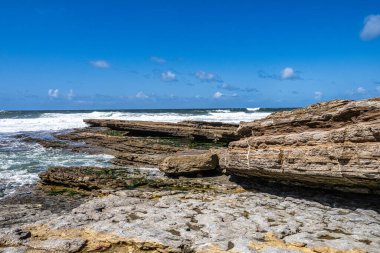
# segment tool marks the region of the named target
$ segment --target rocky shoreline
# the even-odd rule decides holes
[[[110,120],[85,120],[89,127],[56,135],[54,140],[38,139],[22,136],[18,136],[25,141],[40,143],[43,147],[87,153],[109,154],[114,157],[111,167],[52,167],[40,174],[40,181],[34,190],[0,200],[0,252],[301,252],[310,253],[378,252],[380,245],[380,98],[359,101],[337,100],[317,104],[287,112],[276,112],[263,119],[238,125],[213,122],[193,122],[165,123]]]

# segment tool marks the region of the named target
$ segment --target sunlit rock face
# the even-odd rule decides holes
[[[291,182],[302,183],[312,186],[319,186],[330,187],[348,191],[380,193],[380,98],[359,101],[337,100],[314,104],[305,108],[275,113],[263,119],[247,123],[242,123],[238,130],[238,134],[246,137],[230,143],[228,151],[222,154],[221,160],[225,161],[224,165],[230,173],[246,176],[262,177],[270,179]]]

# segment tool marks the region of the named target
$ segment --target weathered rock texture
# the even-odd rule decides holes
[[[107,127],[114,130],[128,131],[130,135],[137,136],[171,136],[184,137],[198,139],[204,139],[222,141],[230,141],[239,139],[236,133],[237,125],[217,122],[187,121],[176,123],[139,121],[109,120],[88,119],[83,121],[91,126],[102,127]]]
[[[69,133],[57,135],[58,143],[70,141],[72,143],[84,142],[84,145],[68,145],[66,142],[66,147],[77,152],[87,152],[104,153],[112,155],[115,157],[112,161],[115,165],[125,166],[125,165],[157,167],[166,157],[174,155],[179,152],[195,152],[199,150],[207,151],[211,147],[220,147],[227,146],[227,143],[210,140],[194,140],[190,138],[183,137],[169,136],[154,137],[150,136],[131,136],[132,134],[128,132],[120,130],[114,130],[107,128],[89,127],[84,129],[79,129]],[[37,140],[42,146],[56,148],[55,142],[48,142],[41,140]]]
[[[218,156],[215,154],[209,152],[204,154],[184,154],[180,155],[170,156],[164,159],[162,163],[160,164],[159,169],[168,175],[181,175],[194,174],[207,171],[211,171],[216,169],[218,165]]]
[[[211,192],[188,192],[172,191],[150,192],[138,190],[119,191],[107,196],[90,200],[68,213],[48,216],[35,223],[17,230],[0,231],[0,247],[27,247],[27,249],[42,249],[37,252],[71,252],[83,246],[81,252],[197,252],[217,252],[266,253],[270,252],[309,253],[377,253],[380,246],[380,229],[379,222],[380,216],[377,212],[358,208],[354,210],[337,205],[331,206],[308,200],[291,197],[285,197],[259,192],[249,192],[218,194]],[[211,247],[219,250],[209,251]],[[120,251],[115,250],[120,247]]]
[[[277,180],[283,180],[291,182],[300,182],[313,186],[329,186],[350,191],[358,191],[380,193],[380,98],[368,100],[359,101],[337,100],[315,104],[301,109],[275,113],[263,119],[248,123],[242,123],[237,132],[246,138],[230,143],[228,151],[222,154],[223,165],[231,173],[246,176],[262,177]]]
[[[216,175],[200,178],[169,178],[164,176],[164,174],[156,169],[148,169],[144,170],[140,169],[113,168],[91,167],[50,167],[46,172],[40,173],[40,188],[50,192],[80,194],[85,195],[89,192],[105,192],[102,190],[116,190],[141,188],[148,189],[165,189],[188,190],[205,190],[228,191],[237,189],[237,185],[229,181],[227,177],[223,175],[215,176]],[[216,155],[207,155],[205,159],[215,164]]]

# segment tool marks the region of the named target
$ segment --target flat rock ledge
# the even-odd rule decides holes
[[[91,199],[68,213],[45,216],[34,223],[25,225],[20,228],[4,230],[0,228],[0,252],[148,252],[152,253],[187,252],[233,252],[262,253],[278,252],[297,253],[377,253],[380,246],[380,215],[376,212],[359,208],[352,210],[347,208],[326,206],[314,201],[289,197],[283,197],[270,194],[257,192],[225,193],[213,194],[209,192],[155,191],[127,190],[129,191],[117,191],[104,197]]]
[[[139,121],[113,120],[111,119],[107,120],[99,119],[86,119],[83,121],[91,126],[100,127],[107,127],[111,129],[123,131],[127,131],[129,135],[136,136],[173,136],[197,139],[204,139],[222,141],[230,141],[240,139],[236,133],[238,125],[236,124],[230,124],[218,122],[188,121],[176,123],[159,122]]]

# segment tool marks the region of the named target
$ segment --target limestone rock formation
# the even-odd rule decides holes
[[[206,191],[162,191],[156,192],[137,190],[118,191],[106,196],[90,199],[69,212],[46,217],[22,229],[9,234],[0,228],[0,251],[5,247],[27,247],[26,252],[70,252],[69,250],[85,246],[77,252],[144,252],[148,253],[213,252],[250,252],[254,253],[277,252],[338,253],[377,253],[380,246],[380,229],[379,224],[380,214],[374,211],[346,206],[349,202],[357,202],[357,199],[347,198],[343,206],[336,201],[336,197],[320,194],[319,198],[310,200],[296,197],[279,196],[263,192],[217,193]],[[320,204],[330,198],[333,200],[334,205]],[[221,249],[218,251],[206,251],[211,245]],[[1,240],[3,234],[7,234],[5,240]],[[41,251],[31,251],[37,249]]]
[[[245,176],[263,177],[268,179],[302,183],[312,186],[324,186],[351,191],[356,191],[380,193],[380,98],[358,101],[341,100],[319,103],[300,109],[289,111],[274,113],[266,118],[248,123],[242,123],[238,130],[239,134],[246,137],[230,143],[229,148],[222,158],[225,162],[225,166],[230,173]]]
[[[203,154],[207,150],[218,155],[218,167],[231,174],[249,177],[256,177],[311,186],[332,188],[347,191],[371,193],[380,193],[380,98],[359,101],[337,100],[314,104],[307,107],[290,111],[276,112],[263,119],[250,122],[244,122],[239,125],[210,122],[192,122],[188,121],[176,123],[112,120],[86,120],[90,127],[57,136],[58,141],[39,141],[42,145],[55,148],[66,148],[79,152],[89,152],[106,153],[114,156],[113,163],[118,166],[157,167],[161,164],[161,169],[168,175],[187,174],[202,170],[200,165],[195,163],[203,160],[177,156],[181,153],[202,150]],[[79,141],[85,145],[71,145]]]
[[[183,175],[194,174],[202,172],[215,170],[218,165],[218,155],[211,153],[207,153],[203,154],[182,154],[166,157],[160,165],[159,169],[168,175]]]
[[[158,122],[138,121],[114,120],[110,119],[88,119],[83,121],[91,126],[102,127],[106,127],[115,130],[127,131],[129,135],[136,136],[172,136],[192,138],[201,140],[204,139],[222,141],[230,141],[239,139],[236,133],[237,126],[239,125],[216,122],[189,121],[185,121],[177,123]]]
[[[206,151],[211,147],[217,148],[227,146],[229,143],[210,140],[196,140],[184,137],[168,136],[132,136],[132,133],[120,130],[113,130],[109,128],[89,127],[83,129],[79,129],[68,133],[57,135],[58,141],[54,141],[47,142],[43,140],[35,140],[45,147],[57,148],[56,142],[61,143],[65,143],[68,148],[76,152],[97,153],[105,153],[114,156],[112,163],[121,166],[152,166],[157,167],[167,157],[175,154],[179,152],[202,150]],[[72,146],[72,143],[78,143],[78,141],[85,144]],[[238,129],[236,125],[235,130]]]

